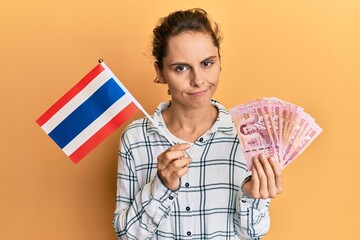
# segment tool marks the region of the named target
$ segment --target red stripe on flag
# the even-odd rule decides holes
[[[83,89],[98,75],[103,71],[105,70],[103,66],[99,64],[93,69],[84,77],[72,88],[62,97],[56,102],[41,116],[36,120],[36,122],[40,127],[44,124],[57,112],[68,102]]]
[[[75,151],[68,157],[75,163],[77,163],[84,157],[99,144],[113,132],[140,109],[132,102],[120,112],[112,119],[97,132]]]

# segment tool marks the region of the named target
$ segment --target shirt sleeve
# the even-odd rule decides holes
[[[116,205],[113,221],[113,225],[115,232],[119,239],[146,239],[152,236],[156,231],[161,222],[168,217],[171,211],[171,205],[177,196],[177,192],[173,192],[171,191],[163,185],[157,175],[147,184],[141,187],[139,186],[135,170],[135,165],[126,142],[122,136],[120,147],[118,166],[117,186]]]
[[[265,236],[269,230],[270,224],[269,210],[270,200],[269,198],[265,199],[253,199],[246,196],[239,190],[236,208],[235,220],[234,221],[235,225],[235,229],[239,236],[243,239],[259,239]]]

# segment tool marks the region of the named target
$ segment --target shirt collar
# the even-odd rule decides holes
[[[224,106],[220,104],[220,103],[213,99],[210,102],[218,108],[218,116],[215,122],[212,127],[208,130],[208,133],[213,133],[219,131],[229,134],[233,134],[236,133],[235,130],[233,122],[229,113]],[[165,127],[161,112],[163,111],[170,106],[170,102],[163,102],[158,105],[158,106],[155,111],[153,118],[154,121],[162,130],[167,131],[166,125]],[[154,126],[152,122],[149,122],[147,132],[148,136],[149,135],[153,133],[158,132],[158,130],[156,126]]]

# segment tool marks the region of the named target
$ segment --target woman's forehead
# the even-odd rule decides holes
[[[190,31],[192,32],[183,32],[175,36],[170,37],[168,41],[167,52],[167,56],[165,57],[169,60],[174,60],[179,61],[180,59],[187,60],[203,60],[209,57],[213,57],[214,56],[218,57],[218,48],[214,44],[212,38],[208,33],[198,32]]]

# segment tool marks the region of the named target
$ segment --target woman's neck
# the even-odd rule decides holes
[[[190,142],[194,142],[207,131],[210,129],[216,120],[218,115],[218,111],[216,107],[210,103],[210,104],[199,109],[185,109],[180,107],[173,104],[167,109],[162,113],[165,123],[170,132],[175,136],[180,139]]]

